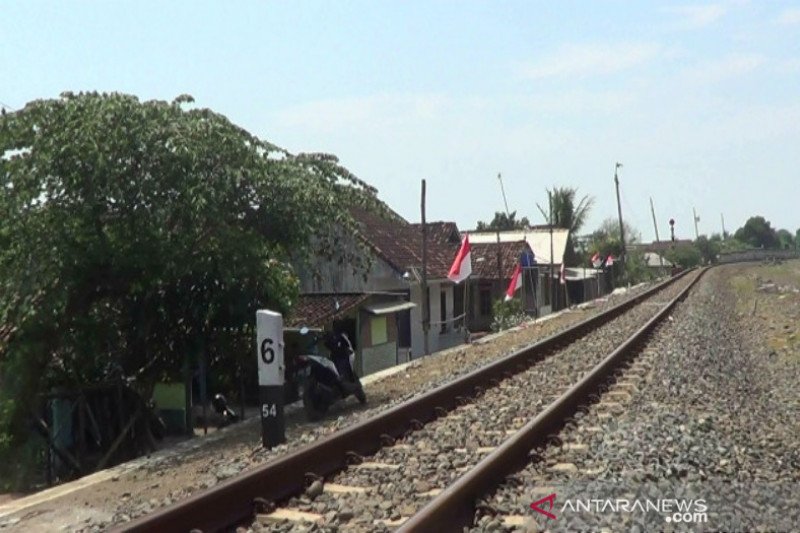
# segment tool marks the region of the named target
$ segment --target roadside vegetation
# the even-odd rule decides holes
[[[341,253],[333,227],[356,228],[345,206],[355,203],[376,207],[375,191],[341,166],[333,156],[318,154],[294,155],[252,135],[211,110],[196,107],[188,95],[169,102],[140,100],[125,94],[65,93],[58,99],[33,101],[17,112],[0,115],[0,486],[22,486],[42,455],[43,439],[31,436],[32,414],[37,411],[42,394],[55,388],[76,389],[89,384],[122,380],[145,392],[158,380],[184,381],[184,368],[201,358],[217,368],[219,379],[232,381],[251,361],[254,315],[259,307],[287,311],[298,295],[298,281],[291,264],[315,253],[335,258]],[[358,270],[366,267],[360,254],[338,257]]]

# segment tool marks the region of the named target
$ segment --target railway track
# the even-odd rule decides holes
[[[406,530],[451,530],[471,525],[476,500],[502,480],[505,475],[525,464],[528,451],[554,432],[574,410],[634,348],[700,276],[699,272],[673,278],[634,298],[565,330],[297,451],[176,504],[122,526],[123,531],[214,531],[242,525],[288,531],[310,521],[317,523],[317,531],[344,525],[350,530],[401,529]]]
[[[574,421],[570,418],[582,407],[600,400],[602,392],[607,392],[605,416],[613,416],[613,410],[621,408],[616,399],[624,399],[636,385],[635,379],[630,378],[614,383],[615,374],[634,358],[657,325],[667,317],[674,306],[687,295],[692,286],[697,282],[706,270],[697,273],[683,289],[633,334],[546,408],[476,466],[428,503],[424,508],[402,524],[398,531],[402,533],[416,531],[461,531],[466,527],[474,526],[477,505],[492,495],[497,486],[514,484],[510,476],[531,462],[530,451],[545,444],[566,424]],[[631,365],[628,375],[640,376],[646,372],[646,358],[644,363]],[[506,516],[503,521],[504,525],[513,527],[521,525],[520,516]],[[572,473],[568,462],[553,467],[562,467],[567,478]],[[478,514],[485,512],[485,507]]]

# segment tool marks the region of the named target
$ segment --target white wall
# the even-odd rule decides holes
[[[411,301],[417,305],[411,311],[411,322],[412,352],[414,359],[424,355],[424,339],[422,327],[422,314],[423,310],[421,285],[415,283],[411,288]],[[430,314],[431,322],[441,322],[440,310],[441,300],[441,292],[444,288],[447,306],[446,311],[446,319],[452,322],[453,317],[454,286],[450,283],[429,282],[430,300]],[[445,334],[440,333],[441,329],[439,325],[431,326],[428,336],[428,342],[429,354],[454,346],[464,341],[461,333],[453,331],[452,323],[449,322]]]
[[[355,293],[377,291],[387,291],[408,290],[409,283],[401,277],[403,273],[398,272],[385,261],[369,251],[371,259],[371,265],[365,279],[363,273],[359,272],[354,273],[351,265],[347,262],[340,263],[335,259],[331,261],[321,255],[312,259],[312,264],[308,265],[301,263],[294,265],[300,280],[300,293]],[[356,245],[353,237],[342,239],[342,246],[348,253],[356,255],[361,253],[361,249]],[[312,275],[316,271],[320,276]]]

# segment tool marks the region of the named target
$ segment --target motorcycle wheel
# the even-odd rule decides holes
[[[317,386],[316,381],[312,378],[308,378],[303,387],[303,403],[307,418],[311,421],[316,421],[321,419],[327,411],[328,405],[318,397],[316,390]]]
[[[354,392],[354,394],[357,399],[362,405],[367,403],[367,399],[365,393],[362,387],[359,385],[358,389]]]
[[[367,398],[360,380],[357,376],[354,376],[355,382],[357,386],[355,392],[354,390],[354,395],[357,399],[362,405],[367,403]]]

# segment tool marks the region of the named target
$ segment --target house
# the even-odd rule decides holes
[[[565,276],[568,293],[569,305],[590,301],[600,297],[605,292],[604,287],[606,284],[606,273],[599,269],[580,267],[582,268],[565,268]]]
[[[562,289],[558,283],[560,269],[566,248],[569,230],[563,228],[544,226],[538,226],[524,230],[517,230],[494,232],[479,232],[469,233],[470,245],[485,245],[526,242],[534,256],[534,263],[524,269],[531,281],[529,286],[536,299],[531,309],[526,305],[526,309],[534,310],[537,316],[542,316],[565,306],[565,298]],[[473,256],[473,268],[476,261]]]
[[[534,255],[527,241],[522,240],[510,242],[485,242],[471,243],[472,274],[463,287],[468,287],[466,299],[468,303],[467,326],[470,331],[489,331],[493,318],[493,303],[504,298],[515,269],[523,257],[527,258],[523,272],[522,288],[515,294],[515,298],[522,298],[523,308],[530,314],[536,314],[539,304],[543,302],[539,287],[541,286],[533,266]]]
[[[368,295],[394,299],[396,306],[386,303],[388,311],[378,314],[368,312],[368,299],[359,299],[354,305],[352,320],[357,316],[369,318],[370,327],[381,322],[380,317],[387,317],[387,340],[391,334],[392,323],[396,324],[396,362],[402,362],[425,354],[425,338],[422,325],[423,297],[427,298],[429,303],[431,326],[428,332],[428,352],[432,353],[461,343],[464,339],[463,325],[454,321],[454,316],[463,313],[463,301],[456,302],[453,283],[447,279],[447,273],[460,245],[460,236],[457,226],[451,222],[434,222],[426,224],[428,231],[427,258],[427,295],[422,295],[422,225],[408,222],[398,215],[384,216],[355,207],[350,210],[359,227],[358,234],[346,236],[344,245],[357,250],[359,242],[366,248],[370,265],[366,273],[354,273],[349,265],[317,258],[314,264],[308,266],[298,265],[302,297],[344,294],[363,297]],[[362,353],[361,367],[365,372],[377,369],[391,359],[388,346],[379,356],[368,350]],[[358,341],[364,340],[359,333]],[[400,302],[412,305],[401,306]]]
[[[401,295],[390,293],[373,292],[369,293],[318,293],[301,295],[287,319],[286,325],[289,332],[304,327],[314,330],[330,330],[335,326],[346,333],[353,343],[356,355],[355,362],[356,372],[360,375],[366,375],[398,364],[400,355],[398,348],[398,315],[414,307],[413,303],[405,301]],[[308,347],[299,345],[301,339],[287,334],[287,349],[293,353],[300,354]],[[292,346],[292,342],[299,344]]]

